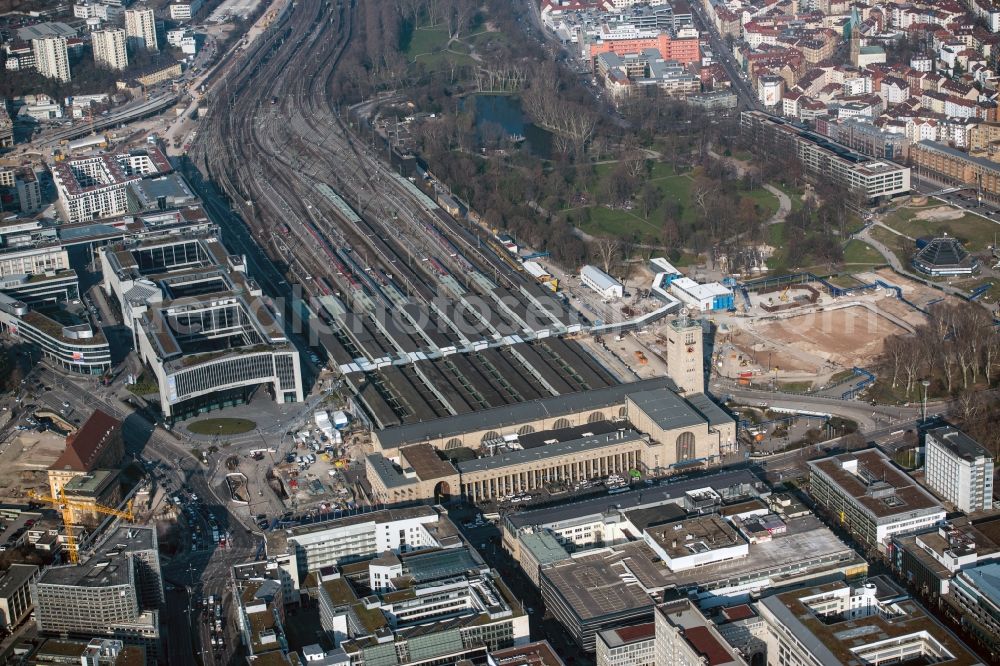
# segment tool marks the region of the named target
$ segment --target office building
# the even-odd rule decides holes
[[[959,517],[918,534],[894,537],[889,551],[890,559],[895,569],[910,585],[923,594],[943,597],[949,594],[952,580],[959,571],[984,562],[1000,558],[1000,545],[996,539],[1000,538],[1000,518],[971,523],[967,517]]]
[[[714,625],[689,600],[680,600],[659,605],[654,616],[655,631],[654,652],[655,664],[669,664],[673,666],[700,666],[706,663],[715,666],[747,666],[747,662],[738,653],[733,650]]]
[[[71,80],[71,75],[66,38],[59,36],[48,36],[30,40],[35,60],[35,67],[41,75],[47,78],[56,80],[64,84]]]
[[[396,554],[390,551],[374,559],[320,571],[318,592],[321,622],[329,640],[350,657],[351,663],[381,663],[384,659],[396,664],[429,663],[484,662],[488,652],[526,645],[529,637],[528,618],[520,604],[503,582],[468,545],[457,548],[419,553]]]
[[[993,507],[993,457],[982,445],[952,426],[944,426],[927,431],[925,439],[925,483],[937,494],[963,512],[990,511]]]
[[[655,624],[650,622],[597,632],[596,641],[596,652],[595,656],[597,666],[656,666],[655,643]]]
[[[743,111],[741,115],[741,132],[746,139],[766,152],[786,158],[790,156],[797,157],[807,176],[817,181],[827,179],[835,182],[867,200],[891,198],[910,191],[910,169],[888,161],[872,159],[859,154],[827,137],[778,117],[755,111]]]
[[[99,67],[116,70],[125,70],[128,66],[128,58],[126,44],[126,32],[121,29],[110,29],[93,32],[91,36],[95,64]]]
[[[816,666],[842,666],[850,664],[930,663],[952,666],[986,666],[966,645],[888,578],[876,576],[860,587],[853,587],[841,581],[771,595],[756,603],[755,607],[767,626],[766,636],[768,664],[810,664]]]
[[[152,52],[159,51],[154,10],[150,8],[125,9],[125,31],[129,47],[133,49],[140,49]]]
[[[285,605],[283,597],[283,586],[279,578],[266,575],[258,576],[246,576],[234,577],[233,594],[237,627],[245,653],[250,660],[284,657],[289,651],[287,638],[284,631]]]
[[[31,308],[24,302],[10,296],[0,288],[0,330],[15,339],[36,348],[56,365],[68,371],[92,375],[102,375],[111,369],[110,346],[102,331],[85,322],[67,325]],[[65,291],[68,287],[59,274],[52,277],[57,282],[56,289]],[[74,273],[70,278],[70,285],[75,285],[76,278]],[[28,284],[37,288],[40,282],[34,281]]]
[[[857,541],[866,547],[884,553],[893,535],[919,532],[936,525],[944,520],[946,512],[939,502],[901,470],[880,450],[868,449],[860,452],[842,454],[808,462],[810,470],[810,493],[816,501],[835,520],[851,533]]]
[[[17,662],[29,666],[47,666],[54,665],[77,666],[129,666],[148,663],[145,649],[136,645],[127,645],[121,640],[102,638],[94,638],[90,640],[78,640],[49,638],[44,640],[28,655],[26,661]]]
[[[30,593],[30,585],[37,579],[39,572],[39,567],[35,565],[14,563],[8,569],[0,574],[0,626],[9,634],[27,618],[32,609]]]
[[[541,640],[517,646],[490,651],[491,664],[499,666],[566,666],[566,664],[547,640]]]
[[[157,380],[161,413],[170,421],[249,401],[257,389],[264,387],[277,403],[303,401],[302,377],[298,352],[290,342],[257,283],[247,273],[243,257],[230,253],[214,234],[191,234],[158,237],[131,243],[105,245],[99,249],[105,291],[118,299],[126,326],[131,329],[138,354]]]
[[[1000,562],[991,561],[958,572],[952,582],[949,600],[956,609],[961,617],[962,626],[994,651],[1000,649]]]
[[[155,528],[132,526],[119,526],[96,547],[94,555],[79,565],[55,566],[47,568],[30,587],[39,634],[86,638],[103,637],[116,639],[145,648],[148,664],[156,664],[159,652],[160,628],[159,607],[163,597]]]
[[[463,542],[456,528],[444,513],[430,506],[415,506],[407,508],[381,510],[267,532],[266,552],[287,572],[284,581],[286,588],[285,599],[290,603],[298,598],[298,594],[307,575],[323,568],[372,558],[387,551],[402,553],[428,549],[447,549],[461,546]]]

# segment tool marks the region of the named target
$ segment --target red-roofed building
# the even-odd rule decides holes
[[[565,666],[565,662],[559,657],[551,645],[545,639],[524,645],[490,652],[491,662],[501,666]]]
[[[655,634],[656,626],[654,622],[648,622],[599,632],[596,637],[596,662],[598,666],[614,666],[627,664],[631,666],[653,666],[657,663],[655,659]]]
[[[695,605],[686,599],[658,605],[655,615],[655,664],[707,664],[711,666],[747,666],[747,662],[728,644],[715,627],[700,611]]]
[[[92,472],[97,469],[107,469],[116,470],[121,464],[124,453],[124,443],[122,433],[122,424],[119,420],[100,410],[96,410],[77,431],[67,436],[65,450],[48,470],[48,478],[52,497],[58,497],[60,490],[75,477]]]

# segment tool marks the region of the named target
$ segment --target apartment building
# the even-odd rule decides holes
[[[128,58],[126,44],[126,32],[121,29],[111,29],[92,32],[92,45],[95,64],[99,67],[115,70],[125,70],[128,66]]]
[[[36,69],[44,77],[66,83],[71,80],[71,75],[66,38],[61,36],[46,36],[31,40]]]
[[[891,462],[889,458],[878,449],[868,449],[860,452],[842,454],[808,462],[810,470],[810,493],[819,504],[863,545],[884,553],[892,537],[901,534],[915,533],[936,525],[944,520],[946,513],[943,506],[931,495]]]
[[[125,9],[125,30],[130,48],[154,52],[159,51],[154,10],[150,8]]]
[[[980,444],[952,426],[945,426],[927,431],[925,441],[925,483],[941,497],[966,513],[991,510],[993,506],[993,456]]]
[[[927,178],[945,184],[977,188],[985,198],[996,201],[1000,200],[1000,163],[981,157],[974,156],[944,144],[928,140],[922,140],[912,146],[910,151],[914,171],[920,178]]]

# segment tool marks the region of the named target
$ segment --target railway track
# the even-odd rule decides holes
[[[214,89],[209,113],[191,154],[224,193],[252,236],[285,269],[289,282],[301,284],[311,301],[294,314],[303,321],[321,319],[330,327],[319,339],[331,359],[343,368],[358,367],[345,378],[381,426],[459,413],[612,384],[616,379],[572,343],[555,337],[527,344],[538,332],[527,323],[541,289],[514,271],[474,234],[388,170],[351,132],[333,98],[340,63],[356,32],[357,0],[296,3],[233,63]],[[552,315],[550,325],[557,328],[563,323]]]

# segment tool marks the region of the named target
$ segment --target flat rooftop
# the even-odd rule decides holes
[[[974,462],[980,458],[992,459],[992,454],[984,447],[975,440],[953,426],[944,426],[927,431],[927,436],[932,438],[957,456],[968,462]]]
[[[899,612],[890,617],[880,612],[847,620],[820,617],[803,599],[844,589],[845,583],[839,582],[795,590],[763,598],[760,603],[782,623],[790,633],[816,657],[822,666],[863,666],[869,662],[858,656],[853,650],[879,642],[911,636],[925,632],[933,637],[953,656],[932,662],[949,666],[974,666],[982,663],[958,638],[937,621],[916,601],[904,596],[904,591],[887,579],[876,577],[879,590],[878,599],[888,601],[902,597],[902,601],[894,602]]]
[[[838,455],[807,462],[811,469],[820,472],[830,479],[834,484],[877,518],[886,518],[905,515],[918,510],[925,514],[936,510],[943,511],[941,504],[904,472],[895,466],[885,454],[876,449],[868,449],[863,451]]]
[[[402,456],[421,480],[429,480],[447,477],[456,474],[456,470],[452,464],[440,457],[434,447],[426,443],[421,443],[399,449]]]
[[[845,544],[814,515],[787,520],[785,533],[776,535],[769,541],[749,545],[748,557],[723,561],[670,573],[671,582],[679,588],[689,588],[696,585],[717,586],[722,587],[729,583],[754,578],[768,578],[776,585],[787,579],[793,580],[803,571],[811,568],[822,569],[828,566],[853,562],[861,565],[865,562],[855,551]]]
[[[513,529],[529,526],[541,526],[581,519],[590,516],[599,516],[611,507],[621,511],[683,501],[686,493],[705,488],[710,488],[725,496],[727,492],[741,493],[745,489],[750,497],[755,497],[758,492],[754,489],[763,487],[761,480],[748,470],[740,469],[696,477],[676,480],[654,486],[642,488],[610,496],[603,495],[587,499],[508,515],[506,519],[508,525]]]
[[[540,464],[545,460],[572,454],[599,450],[612,445],[626,444],[632,442],[645,442],[646,436],[635,431],[622,431],[587,438],[557,443],[529,449],[511,451],[496,455],[458,463],[457,467],[463,474],[504,468],[522,464]]]
[[[686,557],[698,553],[705,553],[746,543],[727,521],[717,514],[704,515],[657,527],[647,528],[646,534],[672,558]]]
[[[613,629],[602,631],[598,634],[605,644],[612,648],[618,648],[635,643],[651,640],[655,637],[655,622],[649,622]]]
[[[470,432],[515,426],[527,422],[568,414],[603,408],[624,403],[626,395],[657,388],[676,388],[676,384],[666,376],[641,381],[555,396],[459,415],[441,418],[386,429],[375,434],[382,448],[391,449],[428,440],[460,435]]]
[[[616,551],[601,551],[596,553],[558,562],[542,568],[541,576],[548,581],[582,622],[645,611],[652,612],[655,605],[652,599],[637,582],[627,582],[621,577],[629,571],[621,565],[622,555]]]

